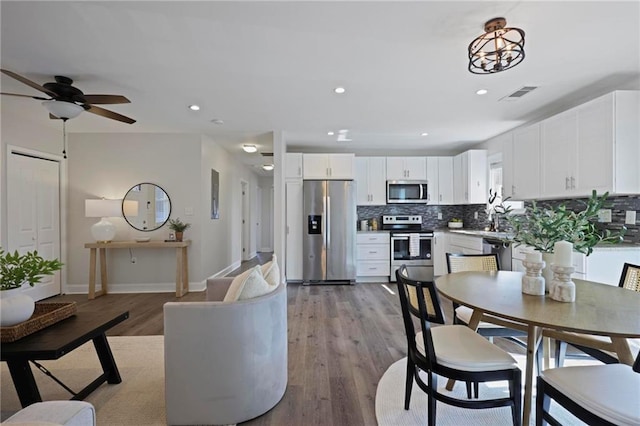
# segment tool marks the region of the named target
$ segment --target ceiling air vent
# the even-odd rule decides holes
[[[265,152],[261,153],[262,156],[265,157],[273,157],[273,152]]]
[[[525,86],[506,96],[499,100],[504,101],[514,101],[519,99],[537,88],[536,86]]]

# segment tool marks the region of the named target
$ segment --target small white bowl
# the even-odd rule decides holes
[[[448,222],[448,227],[451,228],[463,228],[463,222]]]
[[[134,239],[136,240],[134,241],[139,242],[148,242],[150,241],[150,237],[138,237]]]

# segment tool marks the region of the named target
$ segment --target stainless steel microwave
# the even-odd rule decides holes
[[[387,183],[387,204],[406,203],[427,203],[427,181],[397,181],[389,180]]]

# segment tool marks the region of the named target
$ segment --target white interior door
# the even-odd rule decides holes
[[[60,196],[60,166],[57,161],[33,157],[12,152],[7,159],[8,250],[13,251],[17,250],[21,253],[37,250],[40,255],[46,259],[60,258],[60,227],[59,218]],[[61,294],[60,270],[52,276],[45,276],[38,285],[25,289],[36,301],[56,295]]]

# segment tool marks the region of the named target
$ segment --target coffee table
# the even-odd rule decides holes
[[[112,312],[85,312],[79,311],[75,315],[28,336],[11,343],[3,343],[0,349],[1,361],[6,361],[22,407],[42,401],[29,361],[58,359],[92,339],[100,363],[104,373],[78,392],[73,395],[72,400],[82,400],[103,383],[116,384],[122,381],[106,337],[106,331],[129,317],[129,311],[116,313]]]

